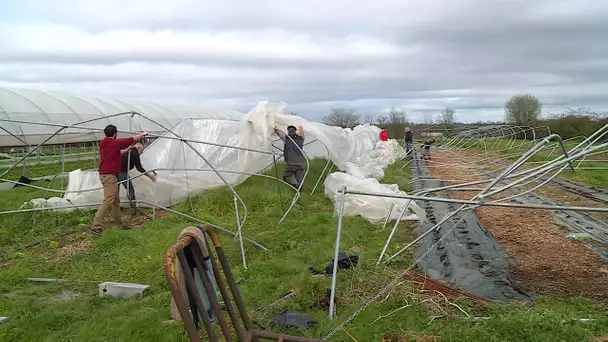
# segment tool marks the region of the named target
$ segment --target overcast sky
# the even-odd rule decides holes
[[[410,119],[420,121],[425,113],[437,113],[447,106],[455,108],[458,119],[465,122],[502,119],[504,102],[515,93],[529,92],[541,98],[544,114],[565,107],[586,107],[600,111],[608,110],[608,0],[520,0],[510,1],[488,0],[367,1],[325,0],[292,1],[114,0],[0,0],[0,85],[86,94],[230,108],[246,112],[260,100],[288,102],[288,108],[311,120],[319,120],[333,107],[355,108],[360,115],[380,115],[392,106],[406,110]]]

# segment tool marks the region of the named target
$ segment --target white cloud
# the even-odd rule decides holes
[[[44,26],[12,26],[4,25],[0,30],[0,36],[8,43],[5,47],[4,58],[47,59],[54,61],[88,61],[92,63],[105,63],[109,60],[132,61],[145,61],[149,60],[166,62],[188,60],[195,64],[198,57],[201,61],[222,59],[233,60],[246,60],[244,59],[275,61],[287,60],[317,62],[364,61],[370,58],[387,58],[400,56],[401,50],[398,46],[365,37],[352,36],[335,39],[324,38],[313,41],[307,34],[272,30],[249,32],[210,33],[204,32],[182,32],[169,30],[151,31],[141,29],[108,31],[100,34],[90,34],[72,27],[52,25]]]

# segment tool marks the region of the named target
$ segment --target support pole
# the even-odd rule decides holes
[[[272,158],[273,156],[273,162],[276,176],[277,180],[279,180],[278,167],[276,159],[276,157],[273,153]],[[284,202],[282,192],[280,185],[279,184],[278,188],[281,204],[282,210],[285,211]]]
[[[238,237],[241,251],[242,260],[243,266],[245,270],[247,269],[247,265],[246,260],[243,243],[242,229],[242,225],[240,220],[238,208],[238,202],[236,197],[233,197],[234,201],[235,211],[236,220],[237,224],[237,234],[234,238]]]
[[[398,218],[395,223],[389,235],[378,259],[377,264],[378,266],[381,262],[383,257],[398,226],[403,215],[407,209],[410,204],[412,200],[408,200],[403,208],[400,213]]]
[[[329,319],[333,318],[334,310],[334,306],[336,286],[339,253],[341,232],[343,223],[345,195],[346,193],[346,187],[343,187],[341,192],[340,199],[340,207],[336,237],[334,256],[333,265],[330,300],[329,307]]]

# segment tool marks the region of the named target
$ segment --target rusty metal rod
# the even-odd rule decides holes
[[[227,289],[223,279],[212,252],[211,251],[211,247],[206,237],[205,227],[198,226],[198,229],[202,231],[205,235],[205,240],[206,246],[209,252],[209,257],[215,279],[223,299],[231,321],[233,326],[240,341],[245,341],[245,332],[242,327],[239,321]]]
[[[165,266],[165,276],[169,284],[169,288],[185,327],[192,342],[200,342],[201,340],[195,324],[192,318],[189,314],[188,307],[184,298],[184,294],[182,292],[175,276],[175,269],[174,258],[177,251],[183,249],[183,244],[191,241],[191,237],[187,236],[177,241],[168,251],[166,255]]]
[[[204,264],[203,255],[197,241],[195,239],[190,245],[186,247],[186,252],[189,252],[200,275],[206,292],[217,318],[222,331],[227,342],[232,342],[233,340],[230,330],[227,325],[221,309],[216,297],[216,293],[206,271]]]
[[[268,339],[276,340],[280,341],[280,338],[283,338],[283,341],[290,342],[320,342],[325,340],[314,339],[312,338],[293,336],[264,331],[256,330],[252,332],[252,337],[256,338],[257,337]]]
[[[170,291],[177,307],[183,322],[186,330],[192,342],[201,342],[200,336],[192,318],[188,316],[188,312],[187,305],[184,299],[181,291],[179,291],[179,286],[177,282],[174,278],[167,276],[167,279],[169,283]]]
[[[178,258],[184,273],[186,285],[186,287],[192,295],[196,304],[197,309],[200,314],[209,336],[210,341],[214,342],[218,341],[216,336],[208,314],[204,308],[203,301],[198,291],[193,274],[190,268],[190,266],[185,256],[184,250],[183,249],[177,253]]]
[[[215,229],[207,228],[207,232],[209,233],[222,267],[231,292],[245,326],[248,331],[252,329],[252,324],[249,318],[246,310],[245,305],[235,281],[232,273],[230,267],[228,260],[221,246],[218,233]]]

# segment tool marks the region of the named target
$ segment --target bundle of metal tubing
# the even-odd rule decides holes
[[[204,233],[206,246],[199,246],[195,239],[189,236],[182,237],[166,252],[165,274],[172,295],[191,341],[196,342],[201,341],[197,326],[197,315],[189,311],[176,277],[174,259],[178,259],[184,273],[188,295],[193,297],[194,306],[204,324],[208,339],[213,342],[218,340],[215,328],[211,322],[208,312],[204,308],[203,298],[197,287],[192,270],[194,265],[202,279],[205,291],[211,303],[212,309],[217,319],[221,333],[226,341],[257,341],[261,339],[281,341],[308,341],[312,342],[320,340],[281,334],[253,329],[252,323],[246,310],[244,302],[234,278],[227,258],[222,248],[219,236],[216,230],[209,226],[199,226],[198,228]],[[231,325],[228,325],[216,296],[216,292],[208,275],[208,271],[212,271],[223,300]],[[223,275],[218,266],[206,236],[210,238],[220,263]],[[207,251],[212,270],[207,270],[203,249]],[[234,304],[231,300],[230,294],[234,300]],[[238,318],[234,305],[238,311]]]
[[[605,153],[608,145],[604,138],[608,133],[608,125],[604,126],[569,150],[559,135],[553,134],[546,128],[548,135],[537,142],[538,137],[535,128],[508,126],[490,126],[459,134],[440,147],[446,150],[452,151],[469,147],[480,142],[487,143],[486,139],[499,139],[509,136],[513,137],[531,131],[533,136],[532,146],[514,162],[505,168],[494,178],[424,190],[412,195],[404,195],[356,191],[348,190],[345,186],[340,192],[339,212],[334,253],[334,257],[337,259],[340,247],[340,240],[343,224],[345,195],[353,195],[403,199],[405,202],[381,252],[377,263],[380,264],[398,225],[411,201],[435,201],[460,204],[458,208],[445,216],[439,222],[388,258],[386,262],[389,262],[429,234],[436,230],[446,221],[460,212],[483,206],[518,208],[591,212],[608,212],[607,207],[562,206],[504,203],[506,201],[524,195],[541,187],[567,168],[576,171],[572,163],[594,153]],[[564,155],[555,158],[538,166],[519,172],[515,172],[531,158],[545,148],[553,140],[558,140],[553,149],[560,147]],[[466,187],[467,191],[478,191],[477,195],[468,200],[439,197],[427,197],[426,194],[446,190],[465,190],[466,186],[483,184],[487,186],[472,189]],[[490,201],[486,199],[494,196],[509,189],[513,189],[542,179],[541,184],[511,196]],[[335,293],[337,278],[337,262],[333,267],[330,299],[329,318],[333,318]],[[365,303],[346,320],[325,337],[330,338],[339,328],[344,326],[354,319],[360,312],[378,298],[377,294]],[[504,187],[495,187],[502,181],[513,178],[517,179]],[[408,270],[417,265],[416,260]],[[388,209],[390,215],[394,206]],[[388,217],[384,225],[388,224]],[[409,161],[402,168],[407,166]]]

